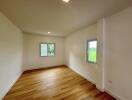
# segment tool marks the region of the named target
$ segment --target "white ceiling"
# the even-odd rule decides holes
[[[0,7],[1,11],[15,23],[22,31],[30,33],[41,34],[47,34],[48,31],[52,32],[51,36],[52,35],[61,36],[65,36],[86,26],[96,22],[98,19],[112,14],[117,12],[131,5],[132,4],[132,0],[71,0],[69,4],[66,4],[64,3],[60,0],[0,0]]]

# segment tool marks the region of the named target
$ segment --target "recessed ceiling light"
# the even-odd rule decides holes
[[[49,35],[51,32],[48,32]]]
[[[71,0],[62,0],[63,2],[67,3]]]

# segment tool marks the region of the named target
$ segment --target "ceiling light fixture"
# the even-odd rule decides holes
[[[51,32],[48,32],[49,35]]]
[[[62,0],[63,2],[68,3],[71,1],[69,0]]]

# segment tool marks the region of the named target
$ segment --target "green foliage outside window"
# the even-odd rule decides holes
[[[97,40],[89,40],[87,43],[87,59],[89,63],[96,63],[97,61]]]
[[[55,49],[54,44],[48,44],[48,56],[54,56],[55,52]]]
[[[55,44],[53,43],[41,43],[40,46],[40,56],[43,57],[51,56],[55,56]]]
[[[95,63],[96,63],[96,54],[97,56],[96,52],[96,48],[89,48],[89,52],[88,55],[89,53],[88,60],[89,61]]]

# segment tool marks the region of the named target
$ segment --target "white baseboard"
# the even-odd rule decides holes
[[[96,88],[102,92],[106,91],[105,90],[101,88],[96,85]]]
[[[0,100],[3,100],[4,96],[8,93],[13,86],[20,77],[21,76],[23,72],[21,72],[18,76],[10,85],[10,87],[9,85],[1,98],[0,96]]]
[[[124,100],[126,99],[120,96],[108,89],[105,89],[105,93],[106,92],[118,100]]]
[[[27,68],[22,70],[24,71],[33,70],[40,69],[44,69],[57,67],[65,66],[67,66],[63,64],[61,65],[49,66],[41,67],[43,66],[35,67],[37,66]]]
[[[95,81],[85,76],[85,75],[78,71],[74,69],[73,68],[66,65],[68,67],[75,72],[90,82],[95,85],[96,85]]]

